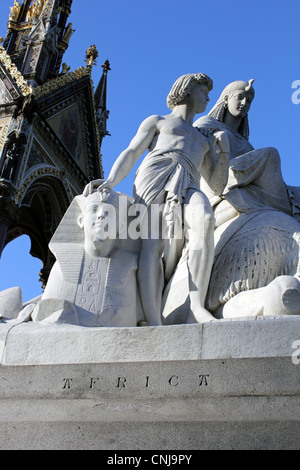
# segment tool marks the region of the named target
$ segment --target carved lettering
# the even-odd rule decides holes
[[[91,305],[89,311],[94,312],[96,312],[95,300],[93,300]],[[100,313],[99,311],[98,313]]]
[[[70,389],[71,387],[71,382],[74,380],[71,378],[66,378],[62,380],[65,382],[63,388],[64,389]]]
[[[87,272],[84,279],[82,289],[84,295],[97,295],[99,292],[101,280],[101,276],[99,273],[95,272]]]
[[[179,377],[177,376],[172,376],[169,380],[169,384],[173,387],[177,387],[179,383],[179,381],[178,383]]]
[[[126,378],[124,377],[118,377],[117,386],[117,388],[126,388],[125,384],[126,382]]]
[[[209,374],[205,375],[199,375],[199,377],[200,381],[199,386],[208,386],[208,380]]]
[[[195,378],[191,384],[191,387],[195,389],[197,387],[209,387],[209,382],[210,374],[200,374],[195,376]],[[99,383],[100,381],[100,377],[90,377],[85,385],[91,390],[101,390]],[[127,377],[121,376],[116,377],[116,388],[123,389],[127,388],[129,382]],[[168,380],[169,386],[173,388],[179,387],[181,380],[180,375],[172,375]],[[140,377],[140,386],[151,390],[152,381],[151,383],[151,376]],[[74,378],[63,378],[63,390],[69,390],[73,387],[74,383]]]
[[[98,378],[91,378],[90,383],[90,387],[88,388],[93,389],[95,384],[98,382],[99,382],[100,379]]]

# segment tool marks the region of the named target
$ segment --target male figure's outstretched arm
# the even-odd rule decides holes
[[[135,136],[132,140],[127,148],[120,155],[115,162],[111,170],[107,180],[95,180],[89,183],[86,187],[83,194],[86,196],[92,193],[94,189],[98,187],[101,189],[106,187],[112,189],[126,177],[132,170],[136,162],[140,157],[150,146],[155,136],[158,131],[157,124],[161,116],[153,115],[144,120],[140,126]]]

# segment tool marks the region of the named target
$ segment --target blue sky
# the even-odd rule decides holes
[[[209,111],[226,85],[234,80],[254,78],[256,95],[249,114],[250,126],[250,141],[255,148],[270,146],[276,147],[281,154],[283,175],[287,184],[300,186],[300,151],[299,147],[300,105],[292,103],[292,94],[299,98],[296,90],[292,89],[292,83],[300,79],[300,30],[299,26],[300,10],[300,0],[254,0],[247,2],[232,0],[198,1],[160,0],[109,0],[74,0],[70,20],[76,30],[63,60],[74,70],[84,64],[85,53],[90,45],[95,44],[99,52],[99,57],[92,76],[96,87],[102,73],[101,66],[107,58],[111,65],[108,81],[108,108],[110,112],[108,130],[111,136],[104,139],[102,148],[104,172],[107,177],[114,160],[129,143],[143,119],[152,114],[167,114],[166,97],[173,83],[181,74],[202,72],[207,74],[214,80],[214,88],[210,95]],[[0,291],[13,286],[22,286],[24,301],[42,293],[37,277],[42,264],[29,256],[30,242],[22,237],[5,248],[0,263]],[[1,0],[0,13],[0,37],[5,35],[9,9],[14,0]],[[133,179],[133,173],[119,185],[118,189],[131,195]]]

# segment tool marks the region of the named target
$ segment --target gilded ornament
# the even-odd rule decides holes
[[[27,96],[31,94],[32,94],[32,88],[30,87],[25,79],[16,66],[12,61],[10,57],[2,46],[0,46],[0,60],[15,81],[17,85],[21,91],[23,96]]]
[[[32,6],[29,7],[29,9],[26,18],[27,21],[32,21],[33,18],[39,18],[45,6],[46,2],[46,0],[34,0]]]
[[[95,45],[91,45],[93,46],[90,46],[86,53],[86,57],[87,69],[89,69],[90,70],[96,63],[96,59],[98,58],[98,54],[99,55]]]
[[[16,22],[18,18],[21,8],[21,3],[20,5],[19,1],[15,0],[14,3],[13,7],[10,7],[9,21],[13,21]]]
[[[62,74],[57,78],[50,80],[43,85],[34,88],[33,93],[37,99],[57,90],[58,89],[86,75],[87,75],[87,71],[84,67],[80,67],[74,71],[69,73]]]

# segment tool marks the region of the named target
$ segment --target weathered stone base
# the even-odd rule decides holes
[[[179,450],[185,452],[199,450],[299,450],[299,438],[300,424],[295,422],[272,422],[268,423],[262,422],[241,423],[237,422],[226,423],[222,422],[182,422],[178,423],[168,422],[139,423],[133,422],[126,423],[122,422],[107,423],[95,422],[86,423],[79,421],[59,423],[50,422],[24,423],[2,423],[1,428],[1,449],[14,450],[116,450],[162,450]]]
[[[0,449],[67,449],[150,450],[243,449],[300,449],[300,368],[295,341],[300,341],[300,317],[288,318],[214,322],[202,325],[182,325],[166,327],[126,329],[84,329],[59,325],[51,327],[29,324],[0,325],[0,338],[2,342],[0,376]]]

